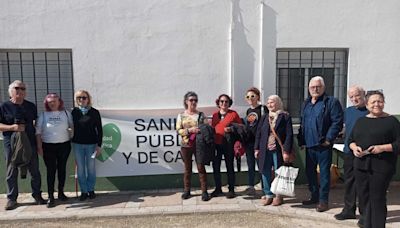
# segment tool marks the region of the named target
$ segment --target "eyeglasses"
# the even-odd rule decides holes
[[[27,89],[24,87],[14,87],[15,90],[20,90],[25,91]]]
[[[257,97],[253,94],[254,95],[248,95],[244,98],[249,99]]]
[[[75,97],[79,100],[80,98],[81,100],[85,100],[89,97],[81,96]]]
[[[320,89],[324,86],[310,86],[309,88],[313,90],[318,89]]]
[[[188,99],[189,102],[198,102],[198,99]]]
[[[225,103],[229,103],[229,101],[227,100],[219,100],[219,103],[222,103],[220,104]]]

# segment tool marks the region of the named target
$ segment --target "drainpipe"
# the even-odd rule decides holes
[[[260,26],[259,49],[259,63],[260,61],[259,68],[259,80],[260,84],[259,86],[261,94],[260,100],[261,102],[261,104],[265,104],[264,82],[263,77],[264,67],[263,48],[263,20],[264,8],[264,4],[262,0],[260,3]],[[265,109],[261,109],[261,113],[262,115],[264,114],[263,111]]]

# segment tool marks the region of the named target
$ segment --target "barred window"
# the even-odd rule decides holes
[[[0,95],[1,103],[9,99],[8,88],[9,84],[15,80],[21,80],[27,85],[27,95],[26,99],[36,104],[39,112],[44,111],[43,102],[44,97],[49,93],[56,93],[63,99],[65,107],[70,110],[73,106],[73,79],[72,56],[71,50],[59,50],[49,49],[39,50],[35,49],[31,50],[25,49],[0,49],[0,85],[1,91]]]
[[[284,108],[290,113],[293,118],[293,122],[299,123],[301,105],[308,96],[308,84],[310,79],[314,76],[320,75],[324,78],[327,94],[334,96],[340,101],[344,108],[346,103],[347,71],[347,49],[303,49],[281,48],[277,50],[276,60],[277,74],[276,86],[277,94],[281,97],[284,104]]]

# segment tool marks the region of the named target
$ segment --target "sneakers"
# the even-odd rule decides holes
[[[64,193],[63,191],[59,191],[58,194],[58,199],[61,201],[67,201],[68,199],[68,198]]]
[[[43,199],[41,195],[37,195],[33,196],[33,197],[35,201],[35,204],[40,205],[46,204],[47,202]]]
[[[208,191],[206,191],[202,193],[201,198],[202,201],[208,201],[210,198],[208,193],[206,192]]]
[[[191,195],[190,191],[184,191],[182,195],[181,196],[181,197],[183,200],[188,199],[192,196]]]
[[[88,194],[86,193],[81,193],[81,195],[79,199],[80,201],[84,201],[88,198]]]
[[[264,206],[271,205],[273,201],[273,198],[268,197],[264,196],[262,196],[261,199],[261,204]]]
[[[231,199],[231,198],[235,198],[235,196],[236,196],[234,191],[230,191],[226,194],[226,198]]]
[[[89,199],[95,199],[96,197],[96,195],[94,191],[89,191],[88,194]]]
[[[15,210],[13,209],[17,208],[17,201],[15,200],[11,200],[9,198],[5,207],[5,210]]]
[[[273,197],[273,200],[272,205],[274,206],[279,206],[283,204],[283,198],[282,197],[277,195],[274,199]]]
[[[211,193],[211,197],[217,197],[223,195],[223,193],[221,189],[217,189],[217,188]]]
[[[55,207],[55,200],[53,196],[49,196],[46,207],[49,208]]]
[[[341,220],[354,219],[356,218],[355,214],[347,214],[342,212],[338,214],[333,215],[335,216],[333,217],[337,220]]]

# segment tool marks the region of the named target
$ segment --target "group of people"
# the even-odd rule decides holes
[[[309,96],[304,102],[301,108],[300,128],[297,136],[298,144],[306,152],[306,173],[310,194],[310,198],[302,202],[303,205],[316,205],[316,211],[321,212],[329,209],[330,173],[333,143],[345,125],[344,167],[345,183],[344,207],[341,213],[334,215],[337,220],[354,219],[357,199],[359,211],[361,216],[357,224],[361,227],[385,227],[387,211],[386,192],[396,169],[397,156],[400,150],[400,123],[395,117],[383,111],[385,100],[383,92],[379,90],[365,92],[360,86],[352,86],[348,91],[349,98],[353,105],[343,111],[340,103],[335,97],[326,95],[324,79],[320,76],[314,76],[308,83]],[[292,117],[285,111],[281,98],[277,95],[269,96],[265,105],[260,104],[261,93],[257,88],[252,87],[247,90],[245,98],[249,105],[244,118],[240,118],[237,112],[231,109],[233,99],[227,94],[220,94],[215,101],[217,108],[209,122],[206,115],[197,109],[198,95],[194,92],[187,92],[184,96],[183,103],[185,110],[177,116],[176,129],[181,138],[181,152],[184,163],[184,191],[181,199],[187,199],[191,197],[192,158],[194,154],[200,179],[203,201],[223,195],[220,169],[223,156],[227,172],[228,186],[227,198],[235,198],[235,183],[234,160],[238,139],[245,148],[248,170],[248,194],[254,194],[255,168],[257,163],[262,181],[263,194],[261,204],[278,206],[283,203],[283,196],[277,195],[271,191],[272,171],[283,165],[290,165],[294,158]],[[56,172],[58,177],[58,200],[65,201],[69,199],[64,193],[64,186],[66,178],[66,166],[72,145],[76,161],[78,180],[81,190],[80,201],[96,197],[94,190],[96,180],[95,157],[100,154],[103,136],[101,119],[99,111],[92,107],[92,99],[88,91],[80,90],[74,93],[75,107],[71,112],[65,109],[63,101],[57,94],[51,93],[46,96],[43,103],[45,111],[38,115],[36,105],[26,100],[26,86],[22,81],[16,80],[10,84],[8,89],[10,100],[0,104],[0,129],[3,133],[4,150],[7,167],[6,179],[8,200],[5,209],[10,210],[17,208],[18,186],[18,168],[17,163],[29,153],[29,161],[26,165],[31,177],[32,196],[37,204],[45,204],[49,207],[55,207],[54,187]],[[42,198],[38,155],[43,156],[47,171],[48,201]],[[209,196],[205,165],[212,164],[215,188]],[[316,171],[319,165],[319,179]]]
[[[65,201],[69,199],[64,193],[64,188],[66,177],[66,165],[71,149],[71,142],[74,151],[78,180],[81,190],[80,201],[96,197],[94,190],[96,180],[95,163],[94,157],[100,154],[102,141],[102,125],[99,111],[92,107],[92,99],[88,91],[80,90],[74,93],[75,107],[71,112],[65,109],[63,101],[56,93],[47,94],[43,102],[45,111],[38,115],[36,105],[26,100],[27,88],[23,81],[16,80],[10,84],[8,89],[10,100],[2,103],[0,107],[0,129],[3,133],[4,150],[7,168],[6,176],[8,201],[4,209],[11,210],[17,208],[19,163],[21,164],[19,157],[30,158],[26,165],[31,177],[32,196],[37,204],[47,204],[47,207],[54,207],[55,177],[57,172],[58,181],[57,192],[59,201]],[[42,197],[38,155],[43,156],[47,171],[48,199],[46,202]],[[17,139],[25,139],[19,136],[21,132],[26,134],[27,141]]]
[[[308,83],[309,96],[301,106],[300,128],[297,135],[298,145],[306,154],[306,174],[311,197],[301,203],[306,206],[315,206],[317,212],[329,211],[329,194],[331,183],[332,150],[334,142],[345,126],[344,167],[345,184],[344,207],[341,213],[335,215],[336,220],[354,219],[357,199],[360,216],[357,224],[361,227],[385,227],[387,211],[386,192],[395,172],[397,157],[400,150],[400,123],[395,117],[383,111],[385,100],[383,92],[379,90],[365,92],[361,86],[353,86],[348,89],[348,96],[353,105],[343,110],[339,100],[326,94],[324,79],[320,76],[314,76]],[[280,206],[283,202],[283,196],[276,195],[270,190],[273,177],[272,170],[276,170],[283,165],[290,165],[294,160],[292,118],[288,112],[284,111],[282,100],[278,95],[269,95],[265,106],[259,103],[261,95],[257,88],[253,87],[247,90],[245,97],[249,105],[245,118],[241,119],[236,111],[230,109],[233,101],[228,94],[220,94],[216,100],[217,110],[212,114],[211,126],[214,130],[214,142],[216,150],[211,159],[215,185],[214,191],[209,195],[207,191],[207,184],[205,167],[206,163],[199,161],[196,156],[204,156],[196,145],[196,137],[202,137],[200,128],[207,124],[204,113],[197,110],[198,96],[193,92],[186,93],[184,97],[184,111],[178,115],[176,128],[182,139],[182,155],[185,167],[183,200],[190,197],[192,162],[192,155],[195,154],[200,179],[203,201],[222,195],[220,167],[223,155],[226,164],[228,187],[227,198],[235,197],[234,187],[235,183],[234,160],[235,141],[240,139],[245,147],[248,169],[248,194],[254,194],[254,184],[255,166],[256,162],[262,177],[262,187],[264,195],[260,198],[262,205]],[[242,129],[248,137],[238,137]],[[319,179],[317,168],[319,166]]]

